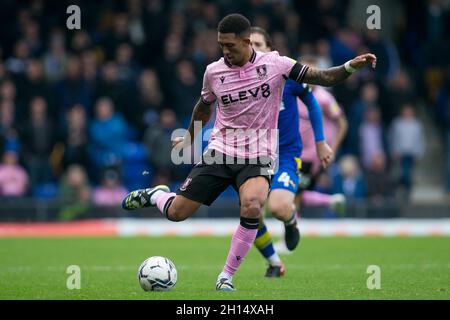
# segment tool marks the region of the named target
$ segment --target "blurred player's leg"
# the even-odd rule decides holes
[[[279,256],[276,252],[274,248],[272,239],[261,216],[259,227],[256,238],[254,243],[258,250],[269,263],[265,276],[268,277],[280,277],[284,275],[285,271],[285,267],[281,260]]]
[[[223,271],[219,275],[216,285],[216,290],[227,291],[235,290],[232,284],[232,278],[235,273],[247,254],[256,238],[261,210],[267,198],[269,188],[269,184],[266,178],[260,176],[247,179],[239,188],[239,194],[241,205],[241,220],[239,225],[232,238],[231,245]]]
[[[284,222],[285,230],[285,234],[284,238],[287,248],[291,251],[296,248],[300,241],[300,233],[297,224],[297,212],[294,203],[295,195],[298,189],[299,177],[299,172],[302,166],[302,162],[300,158],[295,156],[295,154],[280,154],[279,168],[273,179],[271,186],[271,191],[267,203],[268,211],[276,218]]]
[[[343,215],[345,212],[346,200],[344,194],[334,194],[332,195],[320,193],[315,191],[305,190],[302,194],[302,203],[304,206],[308,206],[312,207],[317,206],[321,206],[330,208],[333,212],[339,215]]]
[[[276,189],[271,191],[268,201],[268,207],[273,216],[280,220],[284,221],[285,231],[285,240],[287,248],[292,251],[296,248],[300,240],[300,234],[297,225],[297,212],[293,203],[295,195],[294,193],[285,189]]]

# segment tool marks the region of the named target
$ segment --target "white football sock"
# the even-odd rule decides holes
[[[150,201],[152,205],[155,205],[156,204],[156,200],[159,194],[160,194],[165,191],[160,190],[157,190],[157,191],[153,193],[154,194],[150,197]]]
[[[219,280],[223,278],[225,278],[229,280],[230,281],[232,281],[232,276],[222,271],[219,275],[218,277],[218,281]]]
[[[266,260],[268,260],[270,265],[273,266],[281,266],[282,263],[280,258],[278,254],[276,253],[275,253]]]

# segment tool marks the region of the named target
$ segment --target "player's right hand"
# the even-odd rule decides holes
[[[350,61],[350,66],[356,69],[364,68],[365,67],[370,66],[375,69],[377,61],[377,57],[374,54],[368,53],[356,57]]]

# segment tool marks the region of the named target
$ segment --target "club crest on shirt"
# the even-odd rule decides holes
[[[257,73],[259,78],[262,79],[266,77],[267,75],[267,70],[266,65],[260,65],[262,66],[257,66],[256,69]]]
[[[189,176],[184,182],[180,188],[181,191],[185,191],[187,187],[190,183],[192,180],[191,176],[190,178]]]

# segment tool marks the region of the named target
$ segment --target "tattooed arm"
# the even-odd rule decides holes
[[[353,72],[359,69],[364,67],[371,66],[375,68],[377,59],[375,55],[371,54],[364,54],[357,57],[351,60],[346,63],[347,67],[344,65],[327,69],[317,69],[307,66],[300,66],[298,69],[298,75],[295,80],[298,82],[302,82],[324,86],[333,86],[343,81],[349,77]]]
[[[323,86],[327,87],[335,85],[343,81],[348,78],[351,74],[345,70],[344,66],[333,67],[328,69],[316,69],[310,67],[307,71],[303,80],[303,82],[310,84],[314,84]]]
[[[203,127],[209,120],[211,116],[212,110],[212,103],[207,103],[201,99],[199,99],[193,110],[190,124],[187,132],[184,138],[177,138],[172,141],[172,145],[173,147],[177,145],[181,142],[184,141],[185,144],[190,144],[194,141],[195,135],[199,132],[195,132],[196,127],[194,126],[195,122],[201,122],[201,125],[199,129],[203,128]],[[180,145],[177,147],[183,147],[186,145]]]

